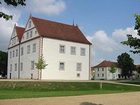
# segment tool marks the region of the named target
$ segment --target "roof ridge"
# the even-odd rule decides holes
[[[68,24],[63,23],[50,20],[46,19],[44,19],[32,16],[31,18],[40,19],[38,20],[48,21],[53,23],[65,25],[70,26],[75,28],[79,26],[76,26]]]

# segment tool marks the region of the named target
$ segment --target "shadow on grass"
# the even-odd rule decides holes
[[[102,105],[104,104],[99,104],[88,102],[83,102],[79,105]]]

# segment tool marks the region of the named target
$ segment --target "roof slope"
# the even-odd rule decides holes
[[[69,41],[81,43],[87,44],[91,44],[86,38],[84,35],[77,26],[69,25],[61,23],[51,21],[47,20],[34,17],[31,17],[32,20],[40,35],[40,36],[45,37],[56,39]]]
[[[104,61],[99,64],[95,66],[94,67],[94,68],[101,67],[111,67],[113,64],[115,67],[119,67],[117,62],[113,62],[104,60]]]
[[[15,26],[16,32],[17,32],[17,36],[19,40],[20,42],[23,35],[25,28],[17,26]]]

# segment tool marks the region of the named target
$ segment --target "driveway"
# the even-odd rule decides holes
[[[40,98],[18,99],[1,100],[0,101],[0,105],[140,105],[140,92],[128,92],[130,93],[125,93],[109,94],[91,95],[75,96],[59,97],[52,97]]]

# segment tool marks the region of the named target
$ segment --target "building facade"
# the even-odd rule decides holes
[[[94,79],[97,80],[114,80],[118,79],[121,74],[121,70],[118,66],[117,62],[113,62],[104,60],[104,61],[97,65],[93,67],[92,73],[93,71],[94,73]],[[112,66],[115,67],[116,71],[115,69],[115,73],[111,73],[110,71]]]
[[[41,79],[60,80],[89,80],[90,78],[90,48],[91,44],[85,37],[78,27],[79,26],[69,25],[65,24],[51,21],[34,17],[30,16],[25,27],[25,28],[15,26],[13,30],[8,48],[8,78],[17,79],[38,79],[39,77],[39,73],[34,64],[38,61],[39,57],[43,56],[46,62],[46,64],[48,64],[44,70],[42,70]]]

